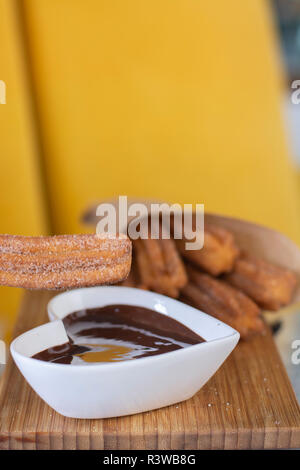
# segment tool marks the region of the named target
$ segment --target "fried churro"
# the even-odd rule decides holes
[[[179,296],[179,289],[183,287],[187,281],[184,265],[177,251],[174,241],[170,239],[140,239],[134,241],[134,251],[136,258],[142,286],[163,294],[176,298]]]
[[[198,250],[186,250],[185,246],[186,240],[176,240],[178,248],[183,257],[195,265],[198,266],[203,270],[214,276],[217,276],[223,273],[231,271],[233,267],[235,259],[238,257],[239,250],[234,240],[233,234],[223,228],[213,225],[205,224],[204,235],[204,245],[202,249]]]
[[[220,280],[214,279],[210,275],[202,273],[189,266],[187,271],[190,282],[181,290],[181,297],[183,301],[213,316],[235,328],[240,334],[242,339],[246,339],[255,333],[262,332],[264,328],[263,322],[259,316],[260,310],[258,306],[248,297],[240,291]]]
[[[281,268],[261,259],[255,257],[246,253],[242,253],[235,263],[233,272],[225,275],[224,279],[232,285],[245,293],[255,301],[259,305],[263,308],[276,311],[290,302],[297,283],[296,275],[291,271]]]
[[[67,235],[43,237],[30,237],[11,235],[0,235],[0,285],[36,289],[62,289],[86,286],[93,286],[118,282],[125,278],[129,273],[131,262],[131,241],[124,235],[113,237],[107,234],[99,235],[83,234],[85,235]]]
[[[148,289],[142,282],[137,263],[136,257],[133,252],[133,254],[131,268],[130,272],[128,276],[125,280],[120,283],[120,285],[127,287],[140,288],[138,289],[148,290]]]

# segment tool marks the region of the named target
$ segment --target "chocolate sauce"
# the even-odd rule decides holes
[[[70,341],[62,345],[50,348],[36,354],[32,357],[45,361],[67,364],[83,364],[87,365],[93,363],[122,361],[142,358],[173,351],[203,342],[202,338],[181,323],[167,316],[143,307],[126,305],[108,305],[104,307],[78,311],[70,314],[63,320],[66,331]]]

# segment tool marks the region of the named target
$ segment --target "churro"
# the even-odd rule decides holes
[[[214,279],[210,275],[199,272],[192,267],[188,267],[187,271],[190,283],[182,289],[181,294],[182,300],[230,325],[238,331],[243,339],[246,339],[255,333],[263,331],[264,327],[263,322],[259,316],[260,310],[258,306],[248,297],[240,291],[220,280]]]
[[[29,237],[13,235],[0,235],[0,285],[36,289],[62,289],[86,286],[93,286],[118,282],[125,278],[129,273],[131,262],[131,242],[125,235],[114,237],[107,234],[99,235],[83,234],[85,235],[67,235],[43,237]]]
[[[184,265],[177,251],[174,241],[169,239],[140,239],[134,241],[134,253],[136,257],[139,274],[141,279],[141,283],[143,287],[176,298],[179,296],[179,289],[183,287],[187,281]]]
[[[242,253],[235,263],[233,272],[225,275],[224,279],[232,285],[245,293],[255,301],[259,305],[263,308],[276,311],[290,302],[297,283],[296,275],[293,272],[274,265],[266,261],[245,253]]]
[[[234,240],[233,234],[223,228],[213,225],[205,224],[204,235],[204,247],[200,250],[186,250],[185,245],[187,240],[184,239],[180,240],[176,240],[177,245],[179,250],[185,259],[186,259],[203,270],[214,276],[217,276],[223,273],[231,271],[233,268],[234,262],[238,255],[239,250]]]
[[[148,290],[148,289],[142,282],[137,263],[136,257],[133,252],[133,254],[131,268],[130,272],[128,276],[125,280],[120,283],[121,286],[137,288],[141,289]]]

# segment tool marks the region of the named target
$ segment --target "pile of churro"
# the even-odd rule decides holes
[[[247,339],[253,335],[264,331],[264,323],[261,315],[262,309],[275,311],[290,303],[297,284],[297,279],[294,273],[244,252],[239,248],[232,232],[218,226],[205,224],[204,237],[204,247],[200,250],[187,250],[185,240],[163,239],[160,235],[159,239],[139,239],[133,241],[133,255],[132,268],[128,278],[122,284],[128,286],[151,290],[183,301],[225,322],[240,332],[241,338]]]

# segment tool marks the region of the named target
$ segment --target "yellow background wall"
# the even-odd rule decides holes
[[[204,202],[207,210],[246,218],[281,230],[296,240],[300,240],[295,174],[289,160],[281,116],[282,77],[269,8],[264,0],[222,0],[216,3],[202,0],[84,0],[0,0],[1,76],[7,83],[8,105],[0,105],[2,171],[1,232],[43,233],[49,229],[49,220],[55,233],[86,231],[79,223],[79,215],[90,202],[119,194],[160,198],[178,202]],[[37,115],[34,114],[33,101],[37,102]]]
[[[42,234],[48,232],[48,218],[40,171],[39,156],[36,129],[33,117],[33,109],[21,35],[19,19],[14,1],[0,0],[0,79],[5,82],[7,91],[6,104],[0,104],[0,149],[1,161],[0,184],[0,233],[35,234]],[[21,290],[0,287],[0,324],[0,336],[4,325],[6,331],[10,331],[14,317],[20,298]]]
[[[23,0],[46,155],[47,171],[56,231],[81,231],[77,216],[90,201],[120,193],[135,196],[157,197],[180,202],[205,202],[207,210],[240,216],[270,225],[296,237],[295,182],[288,160],[279,107],[281,80],[270,15],[264,0],[230,0],[215,2],[192,0],[153,0],[147,3],[136,0],[86,0]]]

